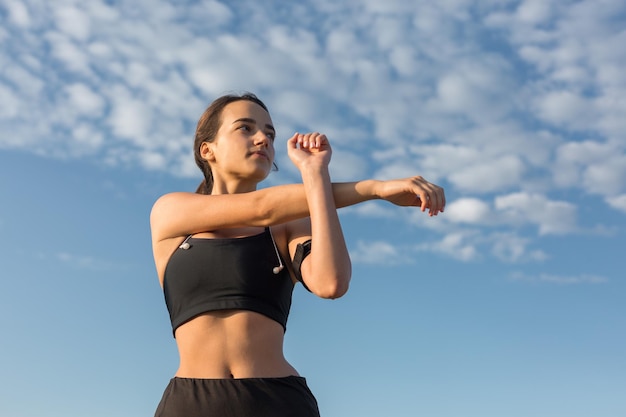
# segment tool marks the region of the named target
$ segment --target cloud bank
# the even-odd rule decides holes
[[[327,133],[335,146],[333,178],[343,180],[367,177],[388,178],[419,174],[446,187],[452,199],[444,219],[431,227],[443,234],[437,250],[462,260],[476,259],[487,241],[494,256],[509,259],[542,259],[546,256],[532,246],[533,236],[579,233],[579,195],[596,196],[614,211],[626,213],[626,94],[625,3],[619,0],[554,2],[498,0],[388,1],[360,0],[347,4],[328,1],[280,2],[164,1],[28,1],[0,0],[0,55],[0,149],[20,149],[55,158],[89,158],[115,166],[132,165],[187,176],[198,175],[189,151],[196,120],[210,100],[226,92],[254,91],[269,105],[281,139],[295,130],[315,130]],[[284,150],[279,148],[279,165],[295,180]]]

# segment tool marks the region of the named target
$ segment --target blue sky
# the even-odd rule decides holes
[[[336,181],[421,175],[446,188],[448,204],[445,214],[431,219],[418,211],[372,202],[340,211],[354,267],[351,291],[339,301],[318,300],[297,286],[286,338],[286,354],[317,395],[323,416],[540,417],[626,416],[626,317],[623,249],[626,243],[626,5],[622,0],[348,1],[151,1],[0,0],[0,329],[0,415],[10,417],[151,416],[177,364],[177,354],[151,256],[148,215],[155,198],[170,191],[193,190],[201,179],[190,150],[196,121],[209,102],[223,93],[253,91],[269,106],[277,131],[277,171],[262,186],[299,181],[282,143],[296,130],[326,132],[334,147],[331,175]]]

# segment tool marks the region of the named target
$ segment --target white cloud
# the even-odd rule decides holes
[[[14,24],[18,26],[26,28],[31,25],[31,20],[29,11],[27,7],[23,2],[15,0],[8,0],[4,2],[4,7],[7,11],[9,16],[9,21]]]
[[[410,159],[403,158],[393,163],[387,164],[379,168],[373,175],[373,177],[378,179],[385,180],[401,178],[404,178],[420,174],[418,170],[418,164],[411,163]],[[435,179],[430,176],[429,179],[435,182]],[[428,175],[425,172],[424,175]]]
[[[394,211],[393,207],[388,204],[377,201],[367,201],[367,202],[354,206],[343,209],[341,212],[353,212],[358,214],[364,217],[377,218],[393,218],[395,212]]]
[[[447,205],[445,212],[446,220],[456,223],[480,224],[488,222],[491,212],[489,205],[481,200],[474,198],[461,198]]]
[[[7,80],[13,84],[20,94],[26,96],[21,100],[25,101],[24,98],[31,99],[39,97],[42,93],[45,87],[45,83],[40,76],[36,75],[30,70],[22,66],[14,65],[16,66],[11,65],[7,66],[4,66],[2,74]]]
[[[464,231],[458,231],[446,234],[443,238],[438,241],[417,245],[415,249],[418,251],[432,252],[442,254],[448,257],[462,261],[472,261],[480,258],[480,250],[478,242],[476,240],[476,232]]]
[[[113,89],[117,91],[113,104],[113,108],[108,120],[114,134],[121,138],[131,139],[139,143],[150,143],[148,132],[151,120],[152,113],[145,103],[134,98],[122,87],[116,87]]]
[[[233,17],[233,13],[227,5],[216,0],[205,0],[198,3],[192,10],[194,16],[204,21],[205,18],[209,18],[211,21],[215,21],[219,24],[224,24],[229,22]]]
[[[114,5],[110,5],[103,1],[92,1],[88,2],[79,2],[81,6],[84,10],[86,14],[98,22],[102,22],[111,23],[119,20],[121,16],[120,17],[120,12],[116,9]]]
[[[410,76],[415,74],[419,65],[418,63],[415,49],[408,45],[398,45],[392,47],[389,58],[392,66],[397,72],[403,76]]]
[[[524,0],[518,7],[516,11],[517,17],[522,21],[533,24],[539,24],[543,23],[551,17],[551,4],[542,0]]]
[[[64,252],[58,252],[51,255],[54,259],[71,268],[85,270],[94,270],[103,271],[111,269],[113,266],[112,262],[87,255],[79,255],[74,253]],[[49,256],[43,253],[39,253],[40,257],[45,259]],[[115,267],[116,269],[123,265],[115,262]]]
[[[622,45],[626,37],[621,20],[614,17],[624,13],[624,3],[617,0],[598,2],[589,0],[571,2],[523,2],[515,13],[501,11],[492,13],[486,20],[488,26],[497,27],[507,33],[511,42],[518,50],[521,57],[542,75],[529,84],[528,92],[534,97],[536,117],[569,131],[591,131],[596,130],[605,134],[621,135],[626,124],[623,117],[624,109],[623,101],[616,94],[622,97],[626,83],[626,74],[618,69],[626,65],[626,56],[617,45]],[[550,18],[546,25],[546,17]]]
[[[604,144],[593,141],[585,141],[581,142],[576,142],[564,143],[557,149],[556,164],[554,168],[554,177],[557,185],[566,186],[574,186],[579,184],[582,180],[582,171],[585,166],[604,161],[607,158],[614,152],[612,148]]]
[[[105,105],[104,99],[93,91],[90,87],[82,83],[74,83],[66,86],[66,90],[71,103],[79,114],[83,114],[88,116],[97,117],[101,115]]]
[[[593,125],[594,120],[598,118],[594,105],[592,101],[580,95],[570,91],[551,91],[537,98],[538,114],[541,118],[558,126],[573,127],[577,129],[585,129]]]
[[[584,173],[583,182],[586,191],[592,194],[596,194],[611,195],[626,190],[626,154],[616,154],[601,163],[594,164],[587,167]]]
[[[19,99],[11,88],[1,83],[0,84],[0,102],[4,104],[0,108],[0,118],[9,119],[15,117],[19,112]]]
[[[316,100],[314,96],[304,91],[297,91],[289,89],[283,92],[278,92],[276,97],[272,101],[276,103],[271,109],[273,114],[279,114],[287,119],[291,125],[302,127],[309,125],[311,120],[316,120],[323,111],[320,107],[319,100]],[[291,132],[286,136],[291,136]],[[322,131],[321,128],[316,130]]]
[[[626,191],[626,72],[626,37],[620,17],[626,11],[623,2],[582,0],[563,3],[536,0],[475,2],[463,0],[438,1],[287,2],[278,9],[253,1],[240,1],[235,8],[225,1],[207,0],[184,6],[165,0],[124,3],[67,1],[57,7],[37,7],[38,3],[7,0],[1,4],[8,24],[0,30],[0,131],[13,133],[0,136],[1,146],[29,149],[37,138],[50,138],[37,148],[41,154],[74,157],[88,154],[113,165],[128,163],[185,176],[199,176],[189,150],[196,120],[214,96],[233,91],[252,90],[268,103],[282,138],[299,128],[329,133],[335,152],[331,169],[335,180],[346,180],[366,177],[395,178],[419,174],[447,188],[450,203],[445,214],[430,222],[408,220],[442,234],[442,241],[432,249],[466,261],[487,254],[509,261],[539,260],[546,255],[535,248],[527,226],[536,227],[540,235],[578,232],[577,207],[578,194],[598,194],[612,207],[624,212],[623,196]],[[283,150],[278,148],[282,173],[297,179]],[[395,211],[366,205],[359,208],[363,214],[376,215]],[[557,187],[560,201],[549,200]],[[515,228],[528,236],[509,232]]]
[[[562,285],[570,285],[591,284],[595,285],[609,283],[609,279],[605,277],[597,275],[584,274],[571,276],[559,275],[545,273],[541,273],[536,275],[530,275],[520,272],[515,272],[510,275],[510,281],[534,283],[542,283]]]
[[[540,262],[546,260],[549,256],[543,251],[536,249],[530,249],[531,240],[528,238],[524,238],[512,233],[493,233],[488,239],[490,246],[491,254],[502,261],[514,263],[521,262]]]
[[[577,229],[576,218],[577,220],[577,210],[575,205],[565,201],[556,201],[550,200],[543,195],[520,192],[496,197],[495,202],[495,209],[503,216],[503,220],[513,223],[530,223],[538,226],[540,235],[559,234],[566,234],[575,232]]]
[[[94,153],[104,144],[104,138],[102,132],[96,128],[91,124],[83,122],[74,127],[72,131],[72,136],[75,141],[71,149],[72,155],[79,156],[88,153]]]
[[[410,263],[410,257],[403,257],[400,252],[400,250],[390,243],[382,241],[367,241],[369,242],[358,241],[356,249],[350,251],[350,258],[354,263],[369,264],[392,265],[402,263]]]
[[[67,5],[61,5],[53,8],[53,12],[56,18],[56,25],[59,30],[68,35],[80,41],[86,40],[90,34],[91,19],[88,14],[78,8]]]
[[[88,77],[92,75],[90,65],[90,58],[85,52],[84,48],[74,40],[62,33],[51,31],[45,34],[45,38],[51,48],[52,56],[58,60],[69,71],[84,76]]]
[[[540,249],[534,249],[532,239],[523,237],[511,232],[484,232],[477,229],[462,229],[458,228],[453,231],[444,232],[444,236],[438,241],[418,245],[414,248],[420,252],[431,252],[441,254],[465,262],[472,262],[490,256],[507,263],[542,262],[548,259],[549,255]]]
[[[494,54],[482,53],[484,54],[476,54],[469,59],[461,58],[437,80],[437,97],[429,103],[436,109],[463,115],[480,124],[502,120],[514,107],[513,95],[508,92],[517,87],[511,78],[513,70],[508,63]]]
[[[332,161],[329,169],[332,176],[333,181],[352,181],[356,178],[366,178],[368,165],[366,161],[357,154],[339,149],[333,149]]]
[[[607,203],[612,207],[625,213],[626,213],[626,193],[615,197],[607,198]]]
[[[612,142],[602,143],[595,141],[588,140],[581,142],[572,142],[561,145],[557,150],[556,164],[553,169],[556,185],[570,187],[581,186],[587,194],[599,194],[610,196],[626,190],[626,153],[618,143]]]
[[[513,155],[506,155],[492,161],[483,161],[475,165],[466,166],[462,168],[457,169],[457,171],[449,176],[449,180],[456,186],[463,191],[476,192],[493,192],[511,188],[520,183],[525,170],[524,165],[520,159]]]
[[[172,164],[175,168],[174,175],[180,177],[197,178],[199,184],[204,179],[202,173],[196,164],[193,157],[193,154],[190,149],[189,151],[178,154],[176,159],[173,158],[174,160]]]
[[[151,152],[144,152],[140,155],[141,165],[145,168],[151,170],[159,170],[166,166],[168,161],[162,154],[154,152],[150,153]]]

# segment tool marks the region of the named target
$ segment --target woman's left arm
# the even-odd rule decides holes
[[[310,254],[300,266],[300,272],[303,282],[311,292],[323,298],[339,298],[347,292],[351,276],[351,262],[338,216],[328,167],[332,151],[326,136],[318,133],[296,134],[288,141],[288,152],[291,159],[300,171],[310,214],[310,223],[305,219],[292,222],[288,231],[289,252],[293,255],[298,244],[311,238]]]

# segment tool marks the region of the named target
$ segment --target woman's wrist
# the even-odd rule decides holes
[[[330,182],[330,174],[327,165],[318,165],[311,164],[300,167],[300,172],[303,183],[316,182],[319,180]]]
[[[358,182],[356,187],[358,192],[365,197],[365,200],[381,199],[380,190],[381,185],[382,181],[370,179],[369,180],[365,180]]]

